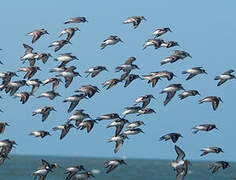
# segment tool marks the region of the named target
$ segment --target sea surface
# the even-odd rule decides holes
[[[109,159],[105,158],[84,158],[72,157],[32,156],[17,156],[15,155],[10,157],[10,160],[6,160],[4,164],[0,168],[0,180],[30,180],[34,179],[32,176],[33,171],[41,165],[41,159],[44,159],[52,163],[55,162],[59,163],[62,168],[56,169],[53,173],[49,173],[47,179],[50,180],[65,180],[64,168],[74,165],[78,165],[82,164],[88,170],[92,170],[95,174],[97,180],[171,180],[175,180],[175,173],[169,165],[170,160],[156,160],[134,159],[126,159],[127,165],[123,165],[119,167],[113,171],[109,174],[105,174],[104,162]],[[185,178],[187,180],[222,180],[233,179],[236,175],[236,163],[230,163],[231,167],[225,170],[220,169],[217,173],[213,174],[208,170],[208,162],[191,161],[192,165],[190,168],[189,172]]]

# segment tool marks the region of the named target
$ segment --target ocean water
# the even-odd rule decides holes
[[[105,180],[168,180],[175,179],[175,172],[170,168],[169,164],[170,160],[155,160],[133,159],[126,159],[127,165],[123,165],[119,167],[113,171],[109,174],[105,174],[105,169],[103,163],[109,159],[101,158],[88,158],[66,157],[58,157],[24,156],[11,156],[10,159],[5,161],[4,165],[0,166],[0,180],[29,180],[33,179],[32,174],[34,170],[41,165],[41,159],[45,159],[52,163],[55,162],[59,163],[62,168],[57,168],[53,173],[49,173],[47,179],[52,180],[65,180],[64,168],[74,165],[78,165],[82,164],[86,169],[91,170],[95,172],[96,179]],[[185,179],[190,180],[222,180],[233,179],[236,175],[236,163],[230,163],[231,167],[225,170],[220,169],[217,173],[213,174],[208,170],[207,166],[209,162],[205,162],[191,161],[192,165]]]

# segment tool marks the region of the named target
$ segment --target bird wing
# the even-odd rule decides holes
[[[66,128],[62,130],[61,134],[60,139],[63,139],[69,131],[70,129],[71,128]]]
[[[190,74],[187,78],[186,80],[188,80],[192,78],[198,74]]]
[[[157,78],[155,78],[151,80],[152,84],[152,87],[155,87],[159,79]]]
[[[175,146],[175,150],[177,154],[177,156],[176,161],[179,162],[179,161],[184,159],[185,155],[184,151],[176,145]]]
[[[72,101],[68,110],[68,112],[69,114],[72,110],[73,112],[73,110],[77,105],[79,102],[80,101],[73,101],[73,103]]]
[[[212,103],[213,110],[216,110],[219,104],[219,100],[213,100]]]
[[[4,133],[5,127],[5,125],[1,123],[0,124],[0,134]]]
[[[33,94],[38,90],[39,86],[39,84],[35,84],[37,85],[33,85],[32,89],[31,94]]]
[[[21,100],[22,104],[26,103],[29,98],[29,94],[24,94],[21,96]]]
[[[220,167],[221,166],[215,166],[212,172],[212,174],[216,172],[217,172]]]
[[[56,52],[62,48],[63,46],[64,45],[60,44],[55,48],[54,52]]]
[[[47,118],[49,115],[49,111],[44,113],[43,112],[42,118],[42,122],[44,122]]]
[[[99,71],[95,72],[94,71],[91,75],[92,78],[96,76],[101,72]]]
[[[78,172],[70,172],[66,178],[65,180],[69,180]]]
[[[235,71],[231,69],[232,70],[229,70],[223,73],[223,75],[229,75],[233,72]]]
[[[116,144],[114,151],[114,153],[117,153],[122,146],[123,146],[124,140],[120,140],[122,141],[117,141]]]
[[[92,129],[94,125],[94,123],[87,123],[87,133],[89,133]]]
[[[107,175],[109,173],[117,167],[117,165],[113,165],[109,167],[108,171],[106,171]]]
[[[218,82],[217,86],[219,86],[226,82],[227,80],[222,79]]]
[[[169,92],[168,91],[167,96],[164,102],[164,105],[167,105],[169,102],[174,96],[176,92]]]
[[[23,45],[25,49],[25,55],[26,53],[30,53],[34,50],[33,49],[31,46],[24,44]]]
[[[65,77],[65,88],[68,88],[71,83],[73,79],[72,77]]]
[[[53,90],[56,90],[57,86],[58,88],[59,82],[60,81],[54,81],[52,87]]]
[[[39,180],[46,180],[46,178],[47,174],[45,175],[39,175]]]
[[[32,43],[33,43],[39,39],[41,35],[39,32],[34,32],[33,35]]]
[[[208,153],[209,152],[205,151],[199,156],[204,156],[208,154]]]
[[[73,36],[75,32],[75,31],[70,32],[72,33],[68,33],[68,35],[66,39],[67,41],[71,41],[70,40]]]
[[[122,130],[124,126],[124,123],[120,124],[122,125],[116,126],[116,129],[115,136],[118,136]]]
[[[150,102],[150,98],[149,100],[143,101],[142,108],[145,108]]]

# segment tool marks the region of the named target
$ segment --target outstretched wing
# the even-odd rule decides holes
[[[177,156],[176,161],[179,162],[179,161],[184,159],[185,155],[184,151],[176,145],[175,146],[175,150],[177,154]]]
[[[169,92],[168,91],[167,96],[164,102],[164,105],[167,105],[174,96],[176,92]]]

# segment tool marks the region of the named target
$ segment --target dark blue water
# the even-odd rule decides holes
[[[55,162],[59,163],[63,167],[57,169],[52,173],[48,174],[47,179],[52,180],[65,180],[64,168],[71,166],[80,164],[84,165],[86,169],[91,170],[95,172],[96,179],[107,180],[168,180],[175,179],[175,173],[169,165],[170,161],[166,160],[146,160],[126,159],[127,165],[123,165],[119,167],[113,171],[109,174],[105,174],[104,162],[109,159],[97,158],[88,158],[66,157],[52,157],[30,156],[10,156],[11,160],[6,160],[4,164],[0,168],[0,180],[28,180],[33,179],[32,174],[34,170],[41,165],[41,160],[42,158],[52,163]],[[225,170],[220,169],[217,173],[213,174],[209,171],[207,166],[209,162],[200,162],[192,161],[192,165],[185,179],[190,180],[218,180],[233,179],[236,175],[236,163],[230,163],[231,167]]]

